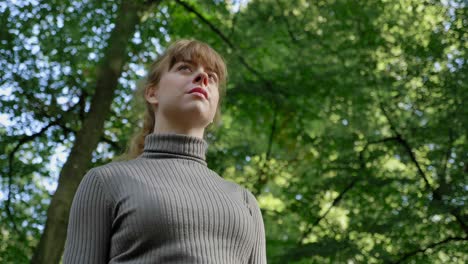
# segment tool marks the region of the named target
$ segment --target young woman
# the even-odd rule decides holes
[[[262,216],[255,198],[248,190],[232,182],[227,181],[208,168],[205,157],[208,145],[204,138],[205,129],[220,117],[220,104],[223,94],[227,72],[224,62],[220,55],[205,43],[193,40],[181,40],[176,42],[151,66],[144,92],[147,108],[143,129],[133,142],[130,151],[131,160],[115,162],[91,169],[82,180],[72,204],[63,259],[63,264],[78,263],[266,263],[265,234]]]

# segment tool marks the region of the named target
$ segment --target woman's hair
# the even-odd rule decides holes
[[[221,104],[226,92],[227,69],[223,58],[213,49],[205,43],[195,40],[182,39],[172,43],[162,55],[154,61],[150,67],[145,83],[138,91],[138,96],[143,97],[146,104],[146,110],[144,114],[143,127],[133,136],[129,142],[126,153],[118,159],[133,159],[140,155],[143,151],[145,138],[148,134],[152,133],[156,123],[154,109],[152,105],[146,101],[145,96],[146,91],[151,88],[157,87],[162,75],[173,67],[177,63],[181,61],[192,61],[197,64],[210,68],[218,75],[219,79],[218,90],[219,88],[219,99],[215,116],[213,122],[209,127],[216,125],[220,122],[221,116]]]

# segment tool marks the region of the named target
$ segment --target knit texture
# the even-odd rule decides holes
[[[84,177],[77,190],[71,208],[63,260],[63,264],[82,263],[235,263],[266,263],[265,234],[262,216],[255,197],[246,189],[232,182],[225,180],[207,167],[206,156],[208,144],[204,139],[180,134],[150,134],[145,139],[144,152],[137,158],[129,161],[115,162],[91,169]]]

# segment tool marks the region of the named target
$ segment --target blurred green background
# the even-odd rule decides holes
[[[0,263],[58,263],[62,254],[69,208],[75,190],[85,172],[91,168],[109,162],[124,151],[128,140],[142,122],[142,102],[132,98],[151,62],[173,41],[182,38],[194,38],[208,43],[225,57],[228,64],[229,78],[221,125],[207,133],[209,167],[225,178],[245,186],[257,196],[266,224],[268,263],[468,263],[468,209],[467,204],[468,181],[468,64],[468,6],[464,0],[414,0],[396,1],[322,0],[141,1],[8,0],[0,3]]]

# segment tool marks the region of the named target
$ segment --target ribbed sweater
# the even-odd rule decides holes
[[[255,197],[246,189],[235,183],[226,180],[207,167],[206,156],[208,144],[204,139],[180,134],[152,134],[146,135],[144,152],[134,160],[114,162],[91,169],[84,177],[79,186],[72,202],[63,259],[64,264],[81,263],[237,263],[266,263],[265,233],[262,216]]]

